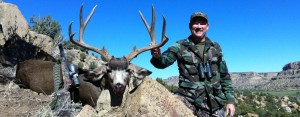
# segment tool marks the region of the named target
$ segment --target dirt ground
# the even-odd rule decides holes
[[[53,98],[49,95],[39,94],[28,89],[23,89],[21,88],[10,80],[1,76],[0,77],[0,116],[5,117],[26,117],[37,116],[41,111],[41,110],[46,108],[48,104],[52,99]]]

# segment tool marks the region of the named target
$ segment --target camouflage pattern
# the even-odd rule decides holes
[[[153,58],[152,57],[151,62],[156,68],[160,68],[162,69],[171,65],[177,60],[179,72],[179,86],[178,93],[183,96],[191,103],[195,105],[197,109],[205,108],[204,101],[208,106],[208,111],[212,113],[224,107],[225,104],[230,103],[234,103],[235,99],[233,93],[232,81],[228,72],[225,60],[224,60],[222,51],[218,43],[211,41],[207,36],[206,38],[204,50],[203,55],[199,55],[200,52],[196,48],[194,43],[191,41],[189,36],[189,38],[178,41],[164,52],[163,52],[161,57],[157,59]]]

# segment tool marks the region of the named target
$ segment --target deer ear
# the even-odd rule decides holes
[[[143,82],[144,78],[152,73],[152,72],[148,70],[137,66],[132,64],[130,64],[131,74],[130,81],[128,86],[129,88],[129,92],[131,92],[135,89]]]
[[[103,77],[107,72],[108,67],[105,65],[101,65],[103,66],[98,67],[91,71],[90,71],[85,75],[86,79],[84,80],[98,81],[102,79]]]
[[[135,77],[141,79],[142,79],[147,76],[149,76],[152,72],[146,69],[143,68],[139,70],[135,73]]]
[[[130,64],[129,69],[131,69],[132,75],[134,75],[135,78],[142,79],[151,74],[152,72],[144,68],[142,68],[133,64]]]

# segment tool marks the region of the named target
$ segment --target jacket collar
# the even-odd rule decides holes
[[[184,40],[183,45],[194,45],[196,44],[192,41],[191,36],[192,38],[191,34],[187,39]],[[207,37],[205,37],[205,46],[208,47],[213,46],[213,42]]]

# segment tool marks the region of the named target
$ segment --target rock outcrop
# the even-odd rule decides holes
[[[265,85],[261,86],[260,89],[274,89],[272,88],[281,89],[300,89],[300,62],[292,62],[285,65],[284,66],[282,71],[278,73],[278,75]]]
[[[172,86],[170,85],[178,86],[179,81],[178,76],[173,76],[169,77],[169,78],[164,80],[164,81],[166,84]]]
[[[28,24],[26,20],[19,10],[18,7],[12,4],[6,3],[0,3],[0,62],[2,65],[9,66],[15,66],[18,62],[30,59],[41,59],[55,61],[55,60],[59,55],[59,53],[58,48],[53,48],[53,42],[51,38],[45,35],[38,34],[35,32],[29,30]]]
[[[284,66],[282,69],[283,71],[292,70],[299,70],[300,68],[300,61],[296,62],[289,63],[285,65]]]
[[[5,42],[9,40],[12,35],[17,35],[21,38],[23,38],[27,35],[28,31],[28,27],[29,29],[27,22],[19,10],[15,5],[7,3],[0,3],[0,30],[0,46],[2,46],[6,43]]]
[[[299,113],[300,109],[300,108],[298,104],[294,102],[291,102],[289,98],[286,96],[282,97],[282,99],[280,100],[280,104],[282,108],[283,108],[285,112],[290,113],[292,113],[292,110],[297,110]]]

